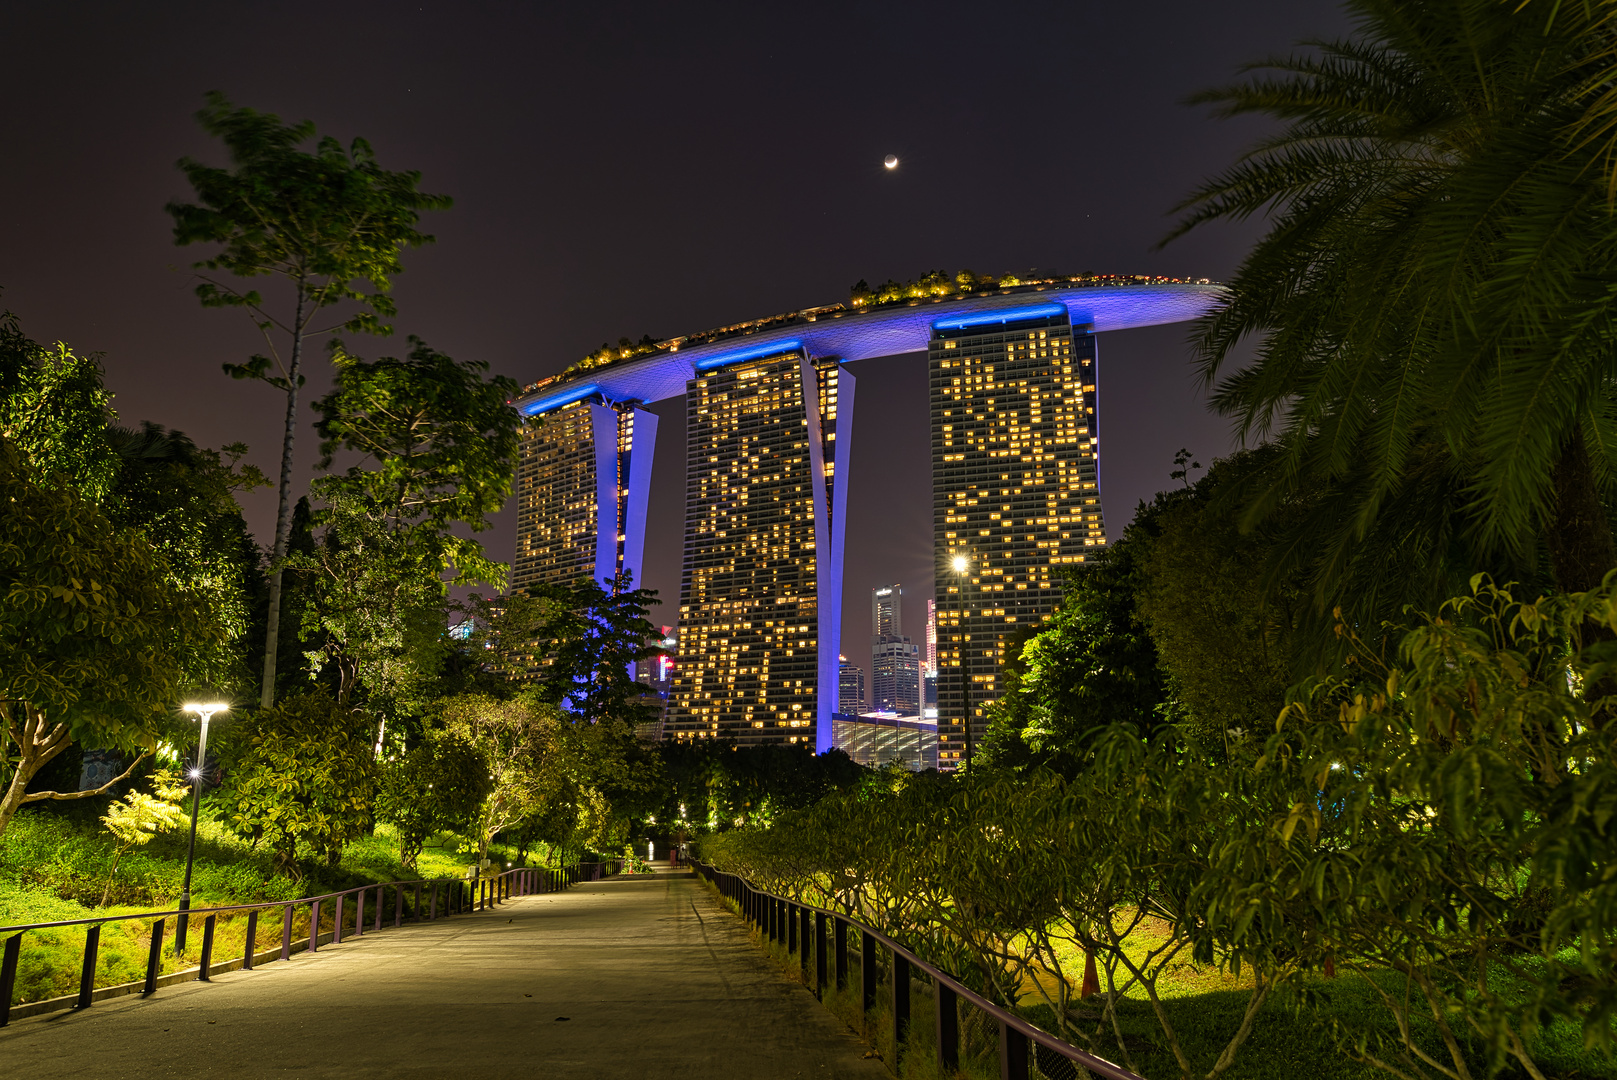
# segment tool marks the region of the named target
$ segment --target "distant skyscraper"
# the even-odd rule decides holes
[[[925,653],[923,660],[925,672],[935,675],[937,670],[938,651],[937,646],[937,629],[936,602],[934,598],[927,598],[927,616],[924,645]]]
[[[865,711],[865,674],[861,668],[847,661],[846,657],[839,657],[839,713],[857,715]]]
[[[672,738],[727,737],[740,743],[801,742],[830,748],[830,718],[839,696],[841,514],[836,518],[835,438],[840,369],[834,359],[809,361],[796,349],[734,363],[690,379],[687,388],[686,528],[679,619],[679,649],[668,732]],[[822,581],[820,553],[828,570]]]
[[[920,716],[920,648],[903,637],[882,637],[872,645],[872,711],[896,713],[901,716]]]
[[[901,715],[920,715],[920,671],[919,648],[902,635],[902,585],[895,584],[872,590],[872,658],[871,695],[873,711],[895,712]]]
[[[981,745],[987,706],[1000,694],[999,676],[1007,637],[1050,616],[1060,598],[1058,571],[1081,563],[1105,543],[1097,481],[1096,352],[1094,335],[1073,329],[1062,304],[936,321],[929,348],[938,635],[940,768],[958,767],[964,759],[963,671],[971,686],[972,745]],[[953,569],[957,555],[968,560],[965,574]]]
[[[902,635],[902,585],[893,585],[872,590],[872,634],[874,638],[889,637],[898,637]]]
[[[511,580],[513,591],[544,584],[566,584],[590,577],[598,582],[628,570],[640,585],[646,516],[657,416],[628,403],[614,407],[586,400],[573,402],[545,416],[541,423],[523,433],[517,476],[518,504],[518,539]]]

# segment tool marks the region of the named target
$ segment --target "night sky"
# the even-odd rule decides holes
[[[17,311],[31,336],[101,353],[122,422],[157,421],[212,447],[241,439],[267,474],[277,470],[282,400],[265,385],[232,381],[219,368],[261,348],[244,314],[200,308],[187,267],[205,252],[173,247],[164,202],[190,193],[174,162],[184,154],[224,162],[192,119],[208,89],[342,138],[367,137],[385,168],[421,170],[423,190],[453,195],[456,207],[425,220],[438,244],[405,254],[395,339],[352,338],[360,355],[398,354],[410,333],[459,358],[477,358],[524,383],[561,369],[604,341],[676,334],[846,298],[850,282],[911,279],[930,269],[1087,271],[1228,278],[1262,223],[1208,229],[1156,252],[1174,202],[1264,131],[1256,122],[1218,122],[1182,103],[1191,92],[1232,80],[1239,65],[1348,28],[1333,0],[811,5],[680,3],[658,5],[8,2],[0,6],[0,231],[0,307]],[[859,362],[845,596],[845,651],[865,662],[870,588],[897,581],[921,599],[930,593],[931,534],[924,353],[909,359]],[[1187,445],[1205,462],[1230,448],[1226,422],[1205,412],[1180,325],[1101,337],[1101,487],[1109,536],[1117,536],[1139,501],[1167,484],[1174,450]],[[678,596],[683,480],[683,399],[663,404],[646,580],[666,601],[652,618],[672,624]],[[248,497],[249,523],[266,546],[273,532],[273,494]],[[508,508],[485,539],[496,558],[511,559],[515,514]],[[299,449],[300,494],[315,457],[312,431]],[[306,401],[325,391],[323,361],[312,364]]]

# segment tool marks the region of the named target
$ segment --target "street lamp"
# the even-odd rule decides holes
[[[969,616],[969,604],[966,604],[961,629],[961,656],[962,688],[964,704],[963,728],[965,743],[965,766],[969,777],[972,760],[971,709],[970,677],[968,666],[967,628]],[[961,552],[952,557],[952,568],[961,579],[961,597],[965,601],[965,590],[970,564],[968,557]]]
[[[184,952],[191,898],[190,893],[199,807],[200,791],[204,768],[209,721],[214,714],[227,711],[227,703],[216,703],[188,704],[181,707],[183,711],[196,714],[200,720],[200,733],[197,757],[189,775],[192,782],[193,802],[188,850],[182,895],[178,907],[181,914],[177,920],[175,944],[176,956]]]

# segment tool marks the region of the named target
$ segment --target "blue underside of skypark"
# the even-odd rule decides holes
[[[1101,332],[1188,321],[1216,309],[1227,295],[1221,285],[1167,283],[1120,285],[1054,285],[1017,288],[989,295],[921,300],[905,305],[823,314],[750,333],[696,345],[688,345],[578,373],[575,377],[551,382],[518,399],[516,406],[524,415],[535,416],[596,395],[608,401],[656,402],[683,395],[691,378],[743,361],[804,348],[811,357],[836,357],[851,361],[925,351],[934,329],[955,330],[1065,312],[1074,325]]]

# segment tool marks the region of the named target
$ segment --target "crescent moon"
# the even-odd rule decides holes
[[[883,163],[885,168],[890,170],[897,167],[899,160],[896,155],[889,154],[885,158]]]

